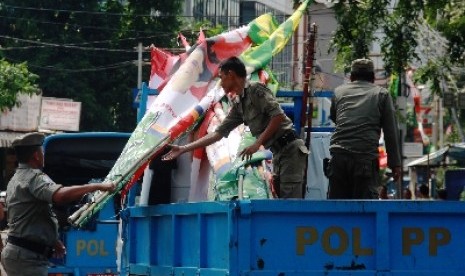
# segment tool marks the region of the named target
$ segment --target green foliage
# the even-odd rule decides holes
[[[437,22],[437,29],[443,33],[445,37],[449,40],[450,56],[451,61],[462,65],[465,61],[465,54],[464,56],[465,48],[465,3],[461,0],[451,0],[453,1],[448,1],[444,8],[444,16],[440,18]]]
[[[379,38],[384,63],[388,73],[400,72],[413,61],[418,58],[415,50],[417,46],[416,40],[418,19],[424,18],[430,23],[436,26],[450,40],[450,56],[454,62],[464,60],[465,42],[465,3],[461,0],[422,0],[396,1],[392,8],[392,1],[386,0],[342,0],[334,6],[338,26],[331,44],[331,49],[337,53],[336,60],[338,70],[343,68],[356,58],[365,57],[369,54],[369,46]],[[385,33],[383,37],[377,38],[374,33],[379,30]]]
[[[456,128],[453,128],[451,133],[448,135],[446,135],[445,140],[446,142],[452,144],[461,142],[461,141],[460,137]]]
[[[390,1],[388,0],[373,0],[361,1],[351,0],[341,1],[334,6],[335,15],[338,22],[338,26],[331,42],[331,50],[337,51],[336,62],[336,67],[340,70],[345,68],[354,59],[359,58],[368,57],[370,46],[375,39],[375,32],[387,16],[387,12],[386,7]]]
[[[393,100],[397,100],[396,99],[399,94],[399,78],[397,74],[392,74],[390,79],[389,86],[389,90],[390,94],[393,99]]]
[[[18,94],[23,93],[29,95],[40,92],[36,83],[35,83],[38,78],[38,76],[28,71],[26,63],[12,64],[2,59],[0,62],[0,111],[4,111],[20,105],[20,102],[18,100]]]
[[[385,63],[385,68],[387,72],[402,72],[413,59],[417,57],[415,50],[417,46],[416,37],[416,26],[415,21],[418,17],[422,8],[422,0],[411,0],[409,1],[399,1],[393,12],[385,19],[382,26],[385,34],[385,38],[381,43],[381,48],[383,55],[383,59]]]
[[[448,65],[445,62],[429,60],[426,64],[416,70],[414,76],[414,82],[424,84],[428,84],[429,88],[434,94],[438,95],[442,95],[441,82],[443,79],[447,79],[446,74],[450,69]]]
[[[182,0],[160,0],[156,1],[144,0],[121,1],[117,0],[64,1],[4,0],[0,5],[0,43],[2,47],[0,54],[6,60],[13,63],[27,62],[30,71],[39,76],[38,85],[42,90],[43,96],[50,97],[69,98],[82,103],[80,131],[132,131],[136,124],[136,111],[132,106],[133,99],[132,89],[138,86],[136,61],[138,56],[136,49],[139,42],[146,46],[153,44],[162,47],[171,47],[175,45],[177,32],[180,24],[179,16]],[[144,66],[142,79],[147,82],[150,75],[150,66]],[[144,60],[149,60],[151,54],[147,51],[143,55]]]
[[[423,16],[427,21],[427,22],[433,26],[436,26],[438,19],[445,15],[444,10],[444,8],[452,1],[450,0],[426,0],[424,1],[423,12]],[[457,0],[460,1],[462,0]]]

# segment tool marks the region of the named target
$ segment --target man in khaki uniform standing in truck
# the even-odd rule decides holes
[[[198,148],[207,146],[229,135],[232,130],[243,123],[249,126],[251,133],[256,139],[255,143],[244,149],[240,154],[243,158],[250,158],[262,145],[266,148],[270,148],[273,154],[273,173],[274,185],[280,198],[303,198],[303,180],[308,150],[303,142],[294,131],[292,122],[285,114],[269,89],[260,83],[249,83],[246,79],[247,74],[245,66],[239,58],[233,57],[228,59],[221,64],[218,76],[221,80],[221,85],[225,92],[231,96],[233,100],[232,107],[226,118],[215,131],[200,139],[184,146],[173,145],[171,151],[164,156],[164,160],[172,160],[181,154]]]
[[[381,131],[383,131],[388,157],[388,165],[393,171],[394,181],[401,177],[401,163],[399,135],[393,102],[387,90],[374,84],[375,79],[373,62],[368,59],[357,59],[352,62],[350,79],[349,83],[336,87],[330,111],[330,119],[337,125],[330,141],[330,152],[332,157],[326,172],[329,179],[328,199],[374,199],[378,198],[379,177],[378,150]]]
[[[114,191],[115,187],[114,183],[95,183],[65,187],[52,181],[48,176],[41,171],[44,164],[44,155],[42,147],[45,136],[40,133],[30,133],[13,140],[13,145],[19,165],[7,188],[6,204],[8,208],[8,225],[9,229],[7,242],[1,254],[1,262],[7,274],[13,276],[48,276],[48,259],[53,256],[61,259],[66,253],[66,249],[58,236],[58,223],[55,215],[52,210],[52,203],[61,204],[72,202],[78,200],[87,193],[99,190],[104,191]]]

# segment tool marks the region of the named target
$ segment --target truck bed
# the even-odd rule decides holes
[[[369,200],[365,201],[252,200],[246,201],[186,203],[127,208],[123,217],[125,224],[125,259],[122,268],[123,275],[261,275],[350,275],[354,274],[373,275],[410,275],[414,273],[437,275],[444,273],[451,275],[465,275],[465,206],[462,202],[452,201]]]

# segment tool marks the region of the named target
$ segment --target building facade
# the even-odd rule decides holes
[[[207,20],[216,25],[220,25],[224,26],[229,29],[232,28],[236,28],[239,26],[240,8],[240,0],[189,0],[185,2],[185,16],[190,17],[197,21]]]
[[[294,11],[292,1],[264,0],[255,1],[243,0],[186,0],[184,8],[184,15],[188,18],[197,21],[209,20],[213,24],[220,24],[227,29],[233,29],[247,24],[254,19],[264,13],[271,13],[279,23],[284,22]],[[272,70],[280,84],[282,89],[291,90],[301,90],[303,85],[303,75],[305,67],[306,44],[305,43],[309,35],[310,21],[314,17],[323,24],[328,23],[318,14],[318,10],[325,9],[324,17],[334,18],[334,16],[326,11],[332,11],[321,4],[311,4],[309,15],[304,15],[298,28],[291,39],[281,53],[275,56],[269,66]],[[327,76],[329,80],[321,82],[325,84],[325,88],[331,89],[343,82],[341,76],[333,78],[333,57],[328,57],[327,48],[321,49],[319,48],[315,50],[317,54],[315,64],[321,64],[320,68],[324,71],[328,72]],[[329,25],[325,25],[325,33],[321,42],[327,42],[320,45],[326,48],[331,31],[335,29],[335,20]],[[321,44],[320,39],[317,35],[317,45]],[[322,76],[316,79],[321,80]],[[316,84],[321,83],[317,80]]]

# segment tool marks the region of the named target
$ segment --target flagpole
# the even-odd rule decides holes
[[[141,42],[139,42],[138,45],[137,49],[138,53],[138,57],[137,66],[138,68],[137,73],[137,87],[140,92],[142,81],[142,58],[143,46]]]
[[[312,124],[313,102],[313,92],[309,90],[311,90],[311,86],[310,82],[313,78],[312,74],[315,49],[315,43],[316,39],[317,27],[314,22],[311,26],[310,36],[307,42],[306,65],[305,70],[303,82],[304,82],[302,98],[301,125],[301,135],[305,134],[305,143],[308,149],[310,149],[310,141]],[[304,179],[303,184],[302,195],[303,199],[305,196],[307,184],[308,157],[306,163],[304,174]],[[307,132],[304,131],[307,124]]]
[[[107,180],[117,176],[132,177],[129,181],[120,182],[122,187],[118,187],[118,191],[126,191],[142,173],[145,162],[150,159],[150,155],[146,156],[147,152],[151,153],[158,148],[164,146],[165,133],[169,132],[166,143],[176,140],[182,133],[188,132],[213,102],[218,102],[223,93],[218,85],[214,86],[209,76],[216,74],[220,62],[230,56],[236,56],[240,55],[250,73],[266,66],[274,55],[282,51],[298,25],[310,1],[305,0],[293,14],[276,28],[272,28],[272,35],[263,35],[263,31],[273,24],[271,16],[264,14],[245,26],[205,40],[187,53],[186,60],[173,60],[172,67],[162,69],[159,81],[163,91],[157,98],[149,112],[144,115],[131,136],[122,154],[118,159],[107,177]],[[81,214],[72,215],[71,219],[78,217],[79,227],[83,225],[113,196],[111,194],[104,197],[100,203],[84,207]],[[214,49],[215,59],[209,59],[210,50]],[[174,106],[179,102],[192,101],[187,105]],[[253,42],[258,45],[248,52]],[[169,91],[178,91],[182,93],[169,93]],[[202,67],[203,73],[197,70]],[[184,80],[187,74],[189,79]],[[85,211],[89,208],[93,211]],[[208,69],[210,74],[206,74]]]

